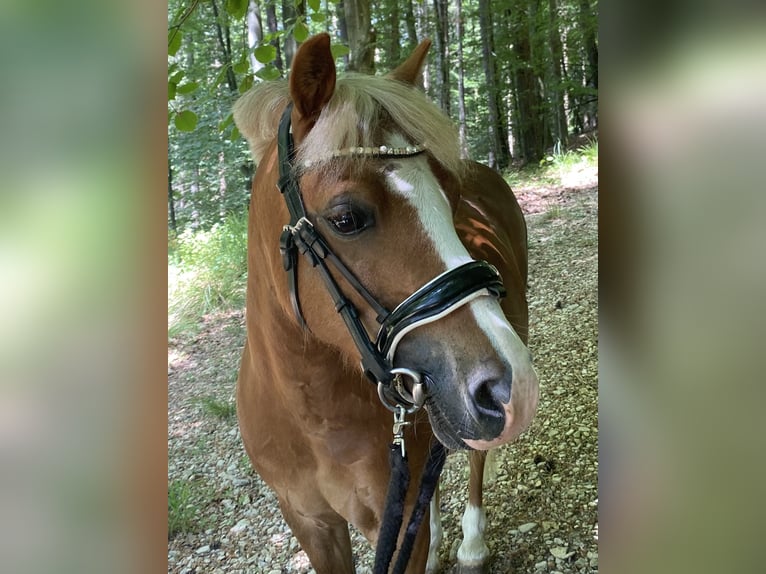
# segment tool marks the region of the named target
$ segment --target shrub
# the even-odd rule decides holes
[[[169,336],[176,336],[197,326],[201,317],[210,312],[234,309],[244,305],[246,286],[247,260],[247,213],[229,215],[222,223],[216,224],[209,230],[187,230],[169,243],[168,288],[168,326]]]

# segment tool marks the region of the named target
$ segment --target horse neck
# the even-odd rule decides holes
[[[282,228],[289,220],[289,214],[282,196],[277,189],[278,169],[276,146],[271,146],[264,156],[254,180],[250,208],[248,238],[248,274],[247,307],[248,336],[254,352],[268,363],[267,367],[277,376],[286,380],[315,381],[319,384],[331,377],[359,377],[359,369],[348,364],[337,350],[321,342],[309,331],[299,325],[293,311],[289,293],[288,274],[284,269],[279,248],[279,239]]]

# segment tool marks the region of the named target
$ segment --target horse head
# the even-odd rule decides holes
[[[328,35],[318,35],[303,43],[294,58],[288,86],[272,100],[257,91],[240,99],[234,111],[238,127],[250,142],[257,160],[266,150],[262,135],[265,123],[254,117],[254,108],[287,109],[291,131],[291,165],[307,222],[325,247],[350,271],[353,281],[331,266],[328,273],[352,306],[371,342],[380,331],[381,309],[395,310],[417,293],[434,300],[416,304],[432,309],[406,327],[394,326],[383,357],[394,368],[422,376],[426,410],[435,435],[449,448],[489,449],[516,438],[530,423],[537,405],[537,379],[527,348],[506,317],[498,299],[501,274],[486,265],[471,265],[474,259],[456,232],[455,214],[466,186],[475,185],[460,157],[457,135],[449,119],[416,88],[430,43],[424,41],[405,62],[385,78],[350,74],[337,79]],[[286,291],[277,289],[287,320],[297,328],[305,320],[304,336],[336,351],[343,363],[359,365],[361,351],[338,312],[338,302],[327,295],[327,281],[301,257],[295,299],[300,301],[300,319],[294,316]],[[469,267],[487,283],[457,292],[448,305],[438,298],[455,285],[451,272],[462,277]],[[377,309],[351,284],[354,280],[373,296]],[[507,284],[506,291],[524,294],[524,284]],[[274,147],[270,156],[265,169],[275,171]],[[411,393],[413,380],[404,383]],[[283,210],[273,216],[284,218]]]

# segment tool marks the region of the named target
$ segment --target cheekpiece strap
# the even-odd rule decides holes
[[[293,168],[295,151],[291,129],[291,114],[294,104],[290,102],[285,109],[280,121],[277,140],[279,167],[279,178],[277,186],[285,199],[290,216],[290,225],[295,225],[306,213],[299,187]]]

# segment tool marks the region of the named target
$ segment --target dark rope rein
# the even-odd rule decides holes
[[[390,456],[391,476],[386,501],[386,505],[378,540],[373,570],[374,574],[386,574],[393,556],[403,520],[405,496],[409,486],[410,474],[406,457],[402,455],[402,450],[398,444],[391,444]],[[433,495],[446,459],[446,448],[436,439],[422,473],[418,497],[409,519],[394,567],[393,574],[400,574],[404,572],[414,547],[414,543],[427,507]]]

